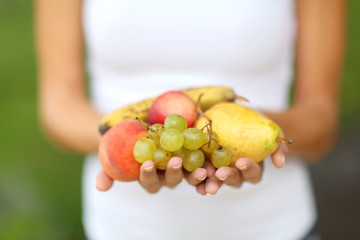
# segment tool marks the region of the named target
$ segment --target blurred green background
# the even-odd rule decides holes
[[[53,148],[43,136],[37,122],[36,107],[36,73],[33,28],[32,1],[22,0],[0,0],[0,155],[0,239],[84,239],[81,222],[81,194],[80,182],[83,157],[72,153],[64,153]],[[319,225],[324,239],[360,239],[360,166],[360,125],[360,26],[360,1],[354,0],[349,1],[347,53],[342,86],[341,109],[341,130],[338,143],[333,151],[320,163],[310,166],[315,188],[319,211]]]

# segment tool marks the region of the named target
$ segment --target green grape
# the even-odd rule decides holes
[[[159,136],[158,132],[154,132],[151,130],[147,130],[146,136],[154,141],[157,146],[160,144],[160,134]]]
[[[167,128],[169,129],[165,129],[160,138],[160,143],[161,147],[168,151],[172,152],[176,151],[181,148],[184,142],[184,139],[182,134],[177,130],[172,128]]]
[[[179,157],[183,159],[184,159],[186,154],[187,154],[189,150],[185,149],[187,148],[182,147],[176,151],[171,153],[172,155],[172,157]]]
[[[181,132],[186,129],[187,129],[187,123],[186,119],[182,116],[178,114],[171,114],[166,118],[164,122],[164,126],[166,129],[169,128],[173,128],[178,130]]]
[[[219,147],[219,145],[213,140],[211,141],[210,146],[209,148],[209,143],[208,145],[210,139],[209,137],[209,133],[207,132],[205,133],[206,139],[206,144],[202,146],[201,150],[205,152],[210,153],[214,151],[215,149]],[[218,136],[213,132],[212,133],[212,138],[216,140],[218,143],[219,139]]]
[[[225,167],[230,165],[232,160],[232,154],[230,150],[226,147],[221,147],[221,148],[214,150],[211,155],[211,159],[210,159],[212,163],[215,168],[219,168],[223,166],[225,166]]]
[[[189,128],[183,131],[184,141],[184,147],[190,150],[193,150],[201,148],[206,142],[206,137],[204,133],[200,130],[196,128]]]
[[[155,143],[158,147],[160,144],[160,137],[162,133],[164,130],[164,128],[162,124],[152,124],[147,131],[147,137],[151,138]]]
[[[153,155],[153,160],[157,168],[157,169],[164,170],[166,169],[167,164],[171,158],[171,153],[160,147],[156,149]]]
[[[202,151],[198,149],[196,150],[188,151],[183,160],[183,166],[187,171],[192,172],[196,169],[202,167],[203,163],[204,165],[205,157]]]
[[[154,152],[157,148],[155,143],[152,139],[148,138],[141,138],[136,142],[134,147],[133,152],[135,158],[139,163],[143,163],[148,160],[153,160],[153,156]]]

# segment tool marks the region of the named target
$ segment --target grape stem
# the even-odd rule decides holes
[[[147,129],[148,131],[150,129],[150,125],[149,124],[145,122],[141,119],[137,117],[135,119],[139,121],[142,125],[144,125]]]
[[[136,120],[138,120],[141,124],[145,126],[147,130],[149,130],[153,132],[157,132],[157,130],[155,130],[152,126],[145,122],[141,119],[137,117],[136,116]]]
[[[200,115],[204,117],[204,118],[208,120],[210,127],[211,129],[212,125],[211,127],[212,123],[212,120],[205,114],[204,113],[201,108],[200,102],[203,95],[203,93],[201,93],[198,98],[197,103],[197,110],[199,114]]]
[[[209,135],[209,142],[205,144],[209,144],[208,145],[207,149],[209,149],[211,144],[211,141],[213,141],[219,145],[220,146],[216,149],[220,150],[224,147],[223,146],[219,144],[219,143],[216,139],[211,137],[210,139],[210,133]]]
[[[200,130],[202,131],[206,128],[208,132],[209,130],[209,124],[207,124]]]
[[[212,136],[212,120],[202,111],[200,103],[201,99],[203,95],[203,93],[201,93],[198,98],[197,103],[197,110],[200,116],[202,116],[209,122],[200,130],[204,130],[202,129],[207,128],[207,130],[209,134],[209,138],[208,147],[207,146],[208,150],[210,147],[211,141],[215,141],[219,146],[219,148],[220,150],[223,146],[218,143]]]
[[[156,129],[152,126],[149,124],[145,122],[141,119],[137,117],[135,119],[139,121],[140,123],[146,127],[146,129],[151,131],[152,132],[158,132],[158,131],[160,128]],[[164,127],[160,127],[162,128]]]

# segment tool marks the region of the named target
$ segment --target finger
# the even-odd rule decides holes
[[[221,185],[222,185],[222,181],[220,181],[217,177],[213,176],[213,177],[207,179],[207,181],[205,183],[205,192],[211,194],[211,195],[215,195],[218,191]]]
[[[172,157],[174,158],[171,158],[167,165],[165,173],[165,181],[168,186],[174,186],[178,184],[182,181],[183,177],[182,164],[183,160],[181,158],[177,157]]]
[[[205,168],[207,172],[207,177],[209,178],[215,176],[216,169],[215,168],[212,164],[212,163],[208,161],[204,161],[206,162],[204,163],[203,168]]]
[[[156,168],[154,162],[149,160],[143,163],[140,169],[140,176],[139,180],[141,184],[148,192],[153,193],[157,192],[160,188],[160,182],[159,177],[156,171]]]
[[[202,196],[206,195],[205,187],[205,183],[201,183],[200,185],[199,183],[196,187],[197,192],[202,195],[204,195]]]
[[[113,183],[114,180],[107,175],[104,171],[102,171],[97,175],[96,182],[96,188],[100,191],[106,191],[110,189],[112,187]]]
[[[242,184],[243,180],[241,175],[237,168],[229,167],[221,167],[216,171],[215,175],[218,179],[227,185],[235,187],[240,187]]]
[[[252,183],[256,183],[260,181],[262,176],[263,168],[263,162],[259,163],[256,163],[250,159],[246,158],[239,158],[235,163],[236,168],[241,172],[242,177],[244,181],[247,181]]]
[[[204,180],[206,179],[207,175],[207,170],[203,168],[199,168],[192,172],[184,172],[184,176],[186,180],[187,180],[189,184],[195,186],[199,184]]]
[[[284,166],[286,158],[286,156],[288,153],[288,148],[287,144],[283,143],[280,143],[278,150],[274,153],[272,155],[272,161],[276,168],[282,168]]]

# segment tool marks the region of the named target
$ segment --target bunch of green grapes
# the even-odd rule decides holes
[[[202,167],[205,161],[205,157],[204,153],[209,155],[212,163],[215,167],[228,166],[231,161],[231,152],[225,147],[218,145],[218,137],[213,133],[211,139],[209,133],[205,133],[197,128],[187,128],[187,121],[183,116],[176,114],[172,114],[165,119],[164,124],[154,124],[150,126],[147,126],[147,137],[139,139],[135,144],[133,152],[135,158],[138,162],[143,163],[148,160],[152,160],[158,169],[165,170],[167,164],[172,157],[181,157],[183,160],[183,166],[187,171],[192,172],[196,169]]]

